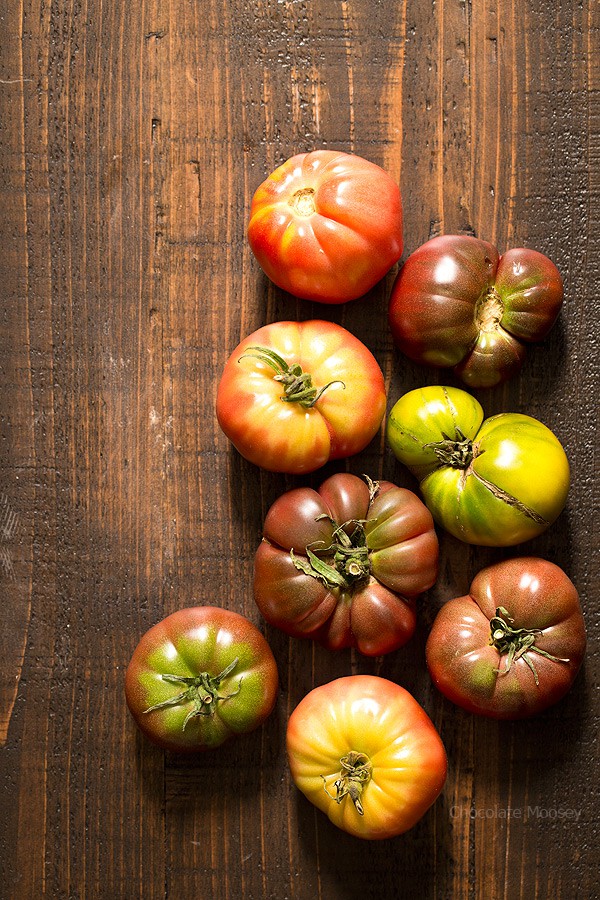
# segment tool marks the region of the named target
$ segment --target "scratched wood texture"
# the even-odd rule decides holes
[[[0,420],[1,894],[8,898],[388,898],[597,898],[599,569],[595,477],[599,350],[596,321],[600,272],[600,7],[592,0],[428,0],[418,3],[365,0],[141,0],[137,3],[72,0],[4,0],[0,16],[1,415]],[[214,400],[220,369],[240,338],[270,320],[324,316],[349,327],[373,350],[385,372],[391,404],[405,390],[441,379],[394,352],[385,319],[392,274],[361,301],[336,309],[296,300],[268,284],[252,256],[244,234],[252,192],[270,170],[295,152],[320,147],[354,151],[386,167],[402,185],[407,253],[438,232],[467,232],[509,246],[530,245],[552,256],[565,277],[566,303],[559,324],[509,385],[480,395],[488,414],[513,409],[539,417],[559,434],[571,460],[574,479],[566,511],[547,534],[522,549],[562,564],[580,589],[591,642],[585,668],[569,698],[533,721],[500,724],[463,714],[435,693],[424,667],[424,641],[438,605],[465,590],[479,567],[513,553],[473,549],[442,534],[441,579],[421,602],[418,633],[407,648],[378,661],[324,651],[263,626],[251,594],[253,558],[269,503],[300,480],[261,472],[234,453],[215,423]],[[311,687],[350,672],[377,672],[411,689],[439,727],[449,754],[449,776],[442,798],[421,822],[402,838],[370,845],[338,832],[292,787],[285,763],[284,738],[288,713]],[[139,736],[125,709],[124,670],[141,633],[169,612],[200,601],[238,610],[262,627],[276,654],[282,683],[276,711],[263,729],[212,754],[190,759],[163,754]],[[416,487],[379,438],[357,458],[334,466]]]

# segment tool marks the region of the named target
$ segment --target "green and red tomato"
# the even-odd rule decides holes
[[[137,725],[150,740],[166,750],[188,752],[215,748],[232,736],[252,731],[265,721],[274,707],[278,685],[278,673],[274,657],[264,637],[248,619],[234,612],[213,606],[183,608],[151,627],[137,645],[127,669],[125,687],[127,704]]]
[[[443,605],[435,620],[426,645],[427,664],[435,685],[450,700],[471,712],[499,719],[514,719],[535,715],[561,699],[571,687],[583,660],[586,644],[585,627],[577,592],[572,582],[558,566],[541,558],[527,557],[500,562],[481,571],[474,579],[467,595],[450,600]]]

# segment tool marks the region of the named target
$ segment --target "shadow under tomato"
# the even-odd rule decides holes
[[[233,736],[220,746],[210,749],[179,753],[163,750],[148,739],[131,722],[130,727],[135,748],[135,757],[138,776],[145,796],[153,802],[162,803],[166,793],[172,803],[187,802],[200,796],[205,800],[213,795],[221,797],[225,791],[231,796],[243,797],[258,793],[264,786],[264,773],[278,769],[282,764],[284,752],[286,719],[279,696],[272,713],[263,725],[249,733]]]
[[[377,900],[384,896],[418,897],[424,900],[441,896],[429,863],[436,856],[439,864],[450,845],[449,820],[444,811],[443,799],[439,798],[437,802],[413,828],[404,834],[393,838],[371,841],[357,838],[338,829],[297,790],[296,809],[300,852],[317,866],[322,892],[329,900],[336,898],[347,900]]]
[[[589,703],[592,691],[586,672],[585,660],[570,691],[559,702],[533,717],[512,721],[473,716],[475,752],[480,760],[488,758],[490,765],[482,765],[479,775],[483,785],[492,782],[508,781],[509,769],[513,788],[522,788],[532,792],[540,791],[547,799],[556,792],[556,774],[569,771],[576,756],[589,755],[581,740],[589,713]],[[486,748],[498,748],[498,755],[489,753]],[[577,790],[577,785],[569,784],[569,791]],[[463,717],[470,716],[466,711],[460,711]]]

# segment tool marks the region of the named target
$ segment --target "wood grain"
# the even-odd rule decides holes
[[[5,0],[0,41],[1,414],[0,419],[0,622],[4,663],[0,682],[1,894],[9,898],[346,898],[589,898],[597,896],[598,581],[596,455],[599,344],[594,312],[600,273],[600,8],[590,0],[482,0],[385,3],[381,0],[178,0],[107,4],[91,0]],[[393,272],[363,300],[343,307],[323,307],[289,297],[268,282],[250,253],[244,232],[253,191],[272,168],[295,152],[320,147],[350,150],[386,167],[402,185],[406,254],[437,233],[470,232],[505,247],[529,245],[551,255],[564,275],[567,299],[560,323],[543,344],[532,348],[520,377],[480,396],[488,414],[511,409],[538,416],[561,436],[572,464],[573,482],[566,511],[546,534],[522,549],[563,565],[580,590],[591,643],[585,667],[568,699],[528,723],[495,723],[470,717],[435,694],[424,666],[424,641],[439,604],[466,590],[475,571],[509,552],[471,548],[443,534],[440,580],[421,602],[418,633],[407,648],[378,661],[289,639],[261,622],[251,596],[253,559],[266,509],[282,491],[298,483],[317,484],[339,464],[303,480],[261,472],[238,456],[218,429],[213,408],[220,370],[239,339],[268,321],[325,316],[352,330],[374,351],[386,376],[391,404],[403,390],[440,381],[438,373],[415,366],[394,350],[385,319]],[[350,672],[376,672],[412,690],[438,725],[449,754],[449,776],[443,797],[407,836],[371,846],[339,833],[296,792],[288,775],[283,744],[288,714],[311,687]],[[165,615],[194,602],[218,604],[245,614],[264,630],[278,661],[282,685],[275,713],[261,730],[214,753],[186,759],[164,754],[141,738],[125,712],[123,673],[141,633]],[[345,467],[416,487],[379,438]]]

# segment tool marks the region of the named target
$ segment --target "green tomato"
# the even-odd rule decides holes
[[[564,507],[569,487],[569,466],[563,447],[550,429],[532,417],[516,413],[499,414],[484,421],[483,410],[476,399],[460,389],[440,386],[429,386],[406,393],[393,407],[387,424],[387,437],[396,457],[408,467],[419,480],[424,498],[437,523],[461,540],[472,544],[494,546],[511,546],[538,536],[556,519]]]

